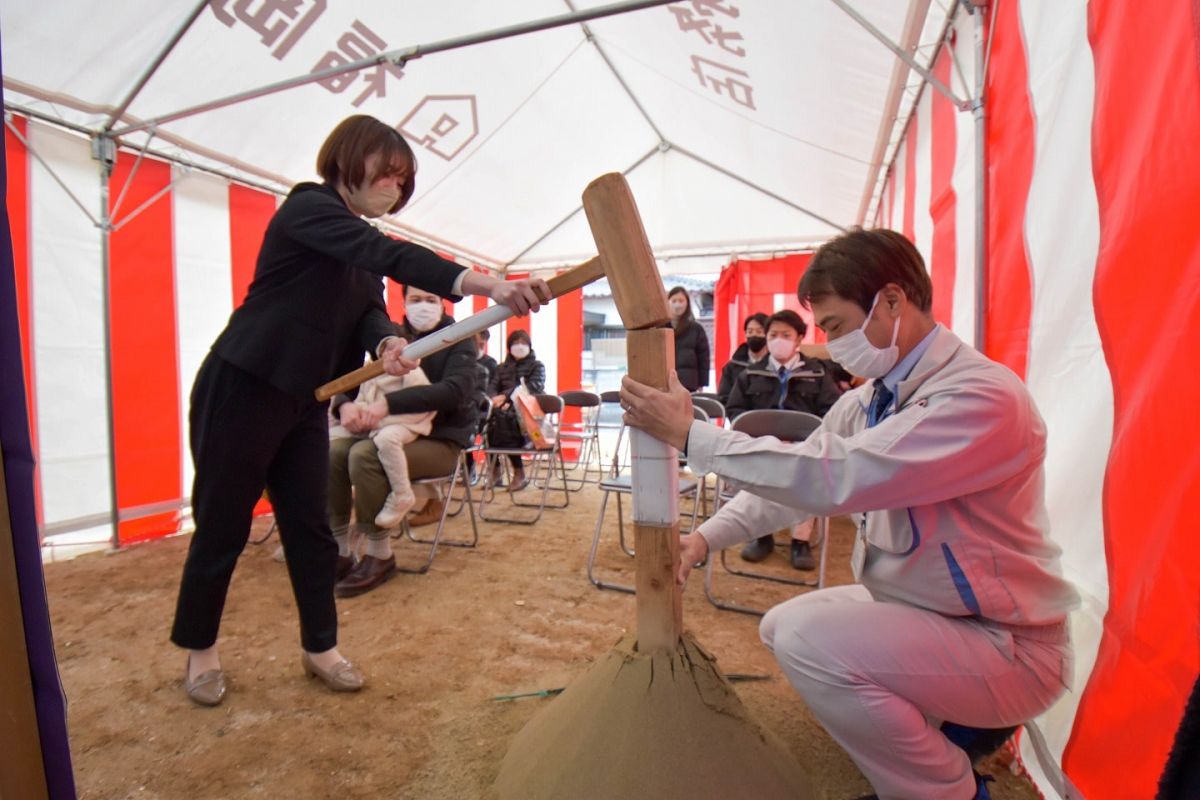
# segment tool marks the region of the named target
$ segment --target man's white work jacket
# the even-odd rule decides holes
[[[688,463],[697,472],[715,472],[743,491],[698,529],[714,551],[790,525],[809,516],[854,514],[858,532],[853,559],[855,576],[877,600],[898,601],[952,616],[972,616],[1010,626],[1041,626],[1060,622],[1079,599],[1060,573],[1060,548],[1049,539],[1044,497],[1045,426],[1024,384],[1013,372],[979,354],[942,325],[906,380],[898,383],[897,410],[870,429],[866,413],[874,390],[871,382],[842,396],[807,441],[789,444],[770,437],[753,438],[703,423],[692,424],[688,442]]]

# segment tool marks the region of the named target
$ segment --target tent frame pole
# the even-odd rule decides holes
[[[988,240],[987,173],[987,118],[985,101],[986,73],[987,62],[990,55],[990,32],[986,45],[984,39],[984,8],[966,3],[974,18],[975,80],[975,96],[971,103],[975,126],[975,294],[974,346],[980,353],[985,352],[986,342],[985,314],[987,310],[988,286],[987,244]]]
[[[126,96],[108,117],[102,129],[102,134],[108,134],[146,84],[172,51],[204,9],[209,4],[208,0],[199,0],[192,12],[177,30],[158,55],[138,79]]]
[[[741,184],[831,227],[840,232],[846,232],[847,228],[805,207],[791,201],[777,194],[754,182],[676,144],[668,143],[668,149],[672,149],[689,158]]]
[[[299,76],[213,100],[109,131],[111,135],[119,137],[175,120],[338,76],[389,63],[402,68],[408,62],[429,54],[447,51],[596,19],[668,4],[678,0],[627,0],[594,8],[516,24],[474,34],[446,39],[427,44],[395,49],[343,65]]]
[[[864,224],[879,181],[879,177],[903,97],[906,79],[910,68],[907,61],[899,59],[894,64],[866,183],[857,216],[858,225]],[[900,45],[907,53],[916,49],[932,0],[916,0],[910,7],[904,25]]]
[[[958,98],[949,87],[933,75],[931,71],[922,66],[907,52],[889,39],[886,35],[860,14],[845,0],[830,0],[841,9],[869,33],[901,59],[912,69],[922,76],[927,82],[946,97],[960,110],[969,110],[971,106],[971,101]]]
[[[513,264],[544,241],[584,209],[582,203],[577,206],[567,215],[504,264],[501,274],[506,274]],[[622,171],[622,175],[628,176],[661,149],[661,144],[653,147],[631,165]]]
[[[105,387],[110,494],[111,547],[115,550],[120,549],[119,522],[119,509],[117,475],[113,387],[111,287],[111,264],[110,251],[112,226],[109,207],[110,195],[110,180],[117,157],[116,143],[109,135],[97,135],[92,138],[92,157],[98,162],[100,183],[100,212],[99,225],[101,240],[101,273],[102,307],[104,325],[103,336]]]

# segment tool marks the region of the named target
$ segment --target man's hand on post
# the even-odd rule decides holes
[[[691,395],[679,381],[675,372],[671,371],[668,377],[668,390],[662,391],[638,382],[627,376],[622,379],[621,402],[625,412],[623,419],[627,425],[643,430],[652,436],[682,451],[685,447],[693,419]]]
[[[683,587],[694,565],[701,563],[708,554],[708,543],[700,533],[694,532],[680,536],[679,562],[676,577],[678,585]]]

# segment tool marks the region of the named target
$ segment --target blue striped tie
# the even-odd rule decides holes
[[[875,392],[868,413],[868,427],[874,427],[887,416],[894,396],[893,392],[887,388],[882,379],[876,379],[875,384]]]
[[[786,367],[781,366],[778,371],[780,383],[780,389],[777,407],[783,409],[788,390],[788,381],[787,377],[788,371]]]

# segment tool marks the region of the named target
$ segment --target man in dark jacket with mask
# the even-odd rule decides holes
[[[766,337],[767,315],[758,311],[745,319],[743,327],[745,339],[744,343],[738,347],[723,367],[718,385],[717,395],[721,403],[727,405],[736,379],[746,367],[767,357]]]
[[[335,586],[338,597],[349,597],[369,591],[387,580],[396,570],[388,533],[373,523],[390,489],[373,440],[365,436],[377,419],[354,420],[355,411],[348,395],[341,395],[332,402],[331,411],[351,433],[358,433],[362,436],[331,441],[329,488],[329,517],[342,555],[349,555],[349,512],[353,503],[358,529],[366,535],[366,552],[362,560]],[[420,364],[430,383],[389,393],[374,412],[374,417],[428,411],[436,412],[431,433],[404,446],[411,480],[448,475],[461,451],[469,443],[477,428],[475,344],[469,338],[423,359]],[[454,319],[443,312],[440,297],[411,286],[405,288],[405,321],[398,326],[398,334],[410,342],[452,324]],[[415,486],[419,504],[425,501],[424,507],[415,507],[410,525],[440,518],[444,499],[419,492],[425,487]]]
[[[836,382],[832,364],[818,359],[805,357],[798,349],[808,326],[795,311],[783,310],[772,315],[765,326],[767,356],[749,365],[738,375],[726,407],[729,420],[749,410],[774,408],[802,411],[823,417],[841,395],[841,390]],[[794,568],[804,570],[816,568],[811,548],[812,520],[794,528],[790,551],[790,560]],[[774,550],[774,534],[765,534],[744,546],[740,554],[745,561],[757,562],[766,559]]]

